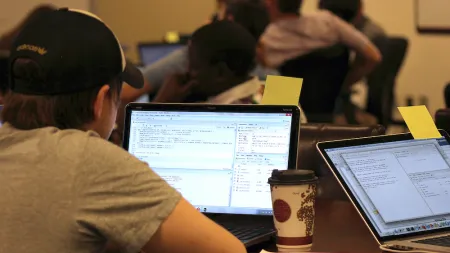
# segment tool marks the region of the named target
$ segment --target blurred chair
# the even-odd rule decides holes
[[[379,38],[374,42],[382,54],[383,60],[367,78],[368,91],[368,95],[366,111],[376,117],[379,123],[387,127],[390,125],[398,125],[406,127],[405,123],[402,121],[395,121],[392,117],[392,111],[395,104],[395,89],[396,79],[404,61],[408,46],[408,41],[406,38],[396,37]]]
[[[313,52],[285,62],[279,69],[281,75],[292,77],[303,78],[303,84],[300,99],[300,103],[307,117],[309,122],[333,122],[333,112],[335,105],[335,101],[339,94],[345,78],[349,69],[349,50],[344,45],[337,45],[328,48],[317,50]]]
[[[448,133],[450,133],[450,109],[448,108],[444,108],[446,109],[439,109],[435,114],[435,123],[438,129],[442,129],[446,131]]]
[[[316,173],[319,178],[319,198],[348,199],[316,148],[317,142],[344,139],[382,135],[385,134],[385,129],[382,125],[368,126],[360,126],[354,125],[344,126],[329,124],[319,124],[310,123],[306,124],[303,124],[300,129],[300,141],[298,147],[298,160],[297,169],[312,170]]]

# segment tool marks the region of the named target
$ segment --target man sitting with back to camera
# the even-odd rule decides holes
[[[64,252],[85,253],[102,252],[108,242],[113,242],[126,252],[169,252],[174,253],[193,252],[245,252],[245,248],[239,240],[200,213],[173,188],[146,164],[124,150],[104,140],[110,135],[115,121],[123,80],[135,88],[143,87],[143,78],[140,72],[126,62],[118,40],[109,28],[93,14],[81,11],[62,9],[39,18],[27,25],[18,36],[12,47],[9,64],[10,83],[5,98],[2,118],[5,124],[0,129],[0,248],[0,252],[22,253],[31,251],[51,253]]]
[[[202,27],[196,31],[192,36],[188,54],[188,58],[189,64],[187,73],[173,75],[169,79],[161,88],[154,100],[155,102],[172,103],[191,103],[202,102],[218,104],[258,104],[262,98],[261,93],[262,84],[258,78],[251,76],[251,72],[254,68],[256,63],[256,40],[247,30],[235,22],[227,21],[217,21]],[[302,112],[301,118],[301,122],[307,122]]]

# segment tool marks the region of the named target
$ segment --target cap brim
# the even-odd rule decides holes
[[[129,61],[127,59],[125,69],[122,74],[123,81],[134,88],[139,89],[143,87],[144,85],[144,79],[141,71],[133,64]]]

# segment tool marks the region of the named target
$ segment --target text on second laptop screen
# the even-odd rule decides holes
[[[411,140],[327,149],[325,151],[361,206],[380,236],[390,236],[432,230],[450,226],[450,145],[444,137],[440,139]]]
[[[234,113],[212,112],[170,112],[148,111],[131,111],[130,132],[128,151],[140,159],[148,163],[150,167],[176,189],[193,205],[202,212],[217,213],[272,215],[270,188],[267,182],[273,169],[286,170],[288,166],[291,132],[292,114],[281,113]]]

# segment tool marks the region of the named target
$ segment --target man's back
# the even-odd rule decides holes
[[[325,48],[338,44],[342,44],[354,49],[358,49],[363,50],[369,42],[367,38],[342,20],[328,11],[321,10],[311,14],[302,14],[298,17],[293,16],[289,18],[281,19],[270,24],[261,38],[262,48],[262,57],[265,65],[277,68],[286,61],[309,53],[318,49]]]
[[[0,130],[0,190],[2,194],[0,198],[0,252],[100,252],[107,240],[114,240],[125,246],[130,252],[138,252],[156,230],[164,218],[168,216],[180,198],[178,194],[143,164],[120,148],[106,142],[93,132],[84,132],[77,130],[58,130],[54,128],[46,128],[27,131],[19,131],[6,124]]]

